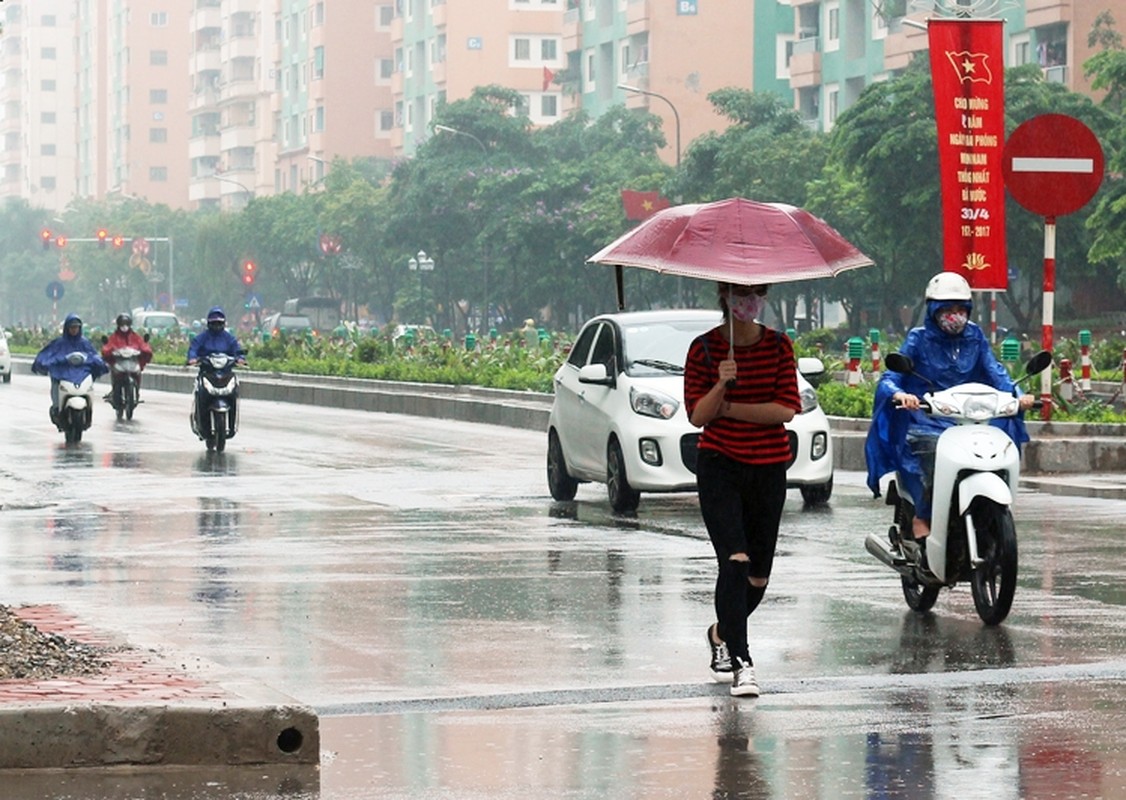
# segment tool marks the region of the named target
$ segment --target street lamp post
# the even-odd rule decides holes
[[[677,110],[674,104],[666,97],[658,93],[622,83],[618,83],[617,88],[630,92],[658,98],[666,103],[673,113],[675,124],[675,144],[676,166],[679,168],[681,160],[681,139],[680,118]]]
[[[239,181],[233,178],[226,177],[216,172],[211,176],[222,182],[227,182],[237,186],[246,194],[248,203],[253,197],[254,193]]]
[[[419,250],[416,256],[411,256],[408,261],[408,269],[413,272],[417,271],[419,276],[419,309],[420,311],[418,323],[421,324],[425,322],[425,313],[423,293],[423,272],[433,271],[435,264],[434,260],[427,255],[425,251]]]
[[[489,266],[490,258],[487,243],[483,250],[483,267],[484,279],[483,283],[484,303],[484,308],[481,318],[481,328],[480,333],[483,337],[487,335],[489,330]],[[472,134],[446,125],[436,124],[433,127],[436,132],[441,132],[464,137],[471,139],[480,147],[484,157],[488,158],[488,149],[482,140]]]

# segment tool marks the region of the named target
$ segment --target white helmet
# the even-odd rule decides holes
[[[927,285],[925,295],[925,300],[971,302],[971,289],[965,278],[953,272],[942,272],[931,278]]]

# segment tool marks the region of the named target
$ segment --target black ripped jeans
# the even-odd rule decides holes
[[[700,509],[719,564],[715,593],[715,608],[718,624],[717,635],[725,641],[732,657],[751,662],[747,639],[747,621],[765,594],[765,587],[751,586],[749,578],[769,579],[776,548],[779,525],[786,496],[786,464],[750,465],[735,461],[715,451],[701,450],[698,457],[697,478]],[[749,561],[733,561],[730,556],[745,552]]]

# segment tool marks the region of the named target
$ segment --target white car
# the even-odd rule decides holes
[[[7,341],[7,333],[2,329],[0,329],[0,374],[4,383],[10,383],[12,375],[12,367],[11,356]]]
[[[611,505],[615,512],[626,513],[636,510],[642,492],[676,492],[696,490],[695,468],[699,430],[688,421],[683,402],[683,364],[693,338],[721,323],[720,312],[696,309],[615,313],[594,317],[583,326],[567,359],[554,375],[554,398],[548,426],[547,477],[552,498],[562,501],[574,499],[579,482],[605,482]],[[802,409],[787,426],[792,456],[787,473],[789,487],[799,488],[806,504],[823,504],[830,499],[833,482],[833,455],[828,419],[818,404],[816,392],[801,373],[816,374],[825,371],[819,358],[802,358],[796,366]]]

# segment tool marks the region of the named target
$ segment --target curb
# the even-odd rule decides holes
[[[66,676],[42,680],[0,680],[0,769],[47,769],[118,766],[290,766],[298,783],[316,785],[320,746],[318,717],[311,709],[282,694],[234,676],[214,664],[196,658],[175,660],[156,650],[124,646],[89,628],[55,606],[28,606],[11,609],[14,614],[43,632],[109,650],[104,657],[110,666],[99,674]]]

